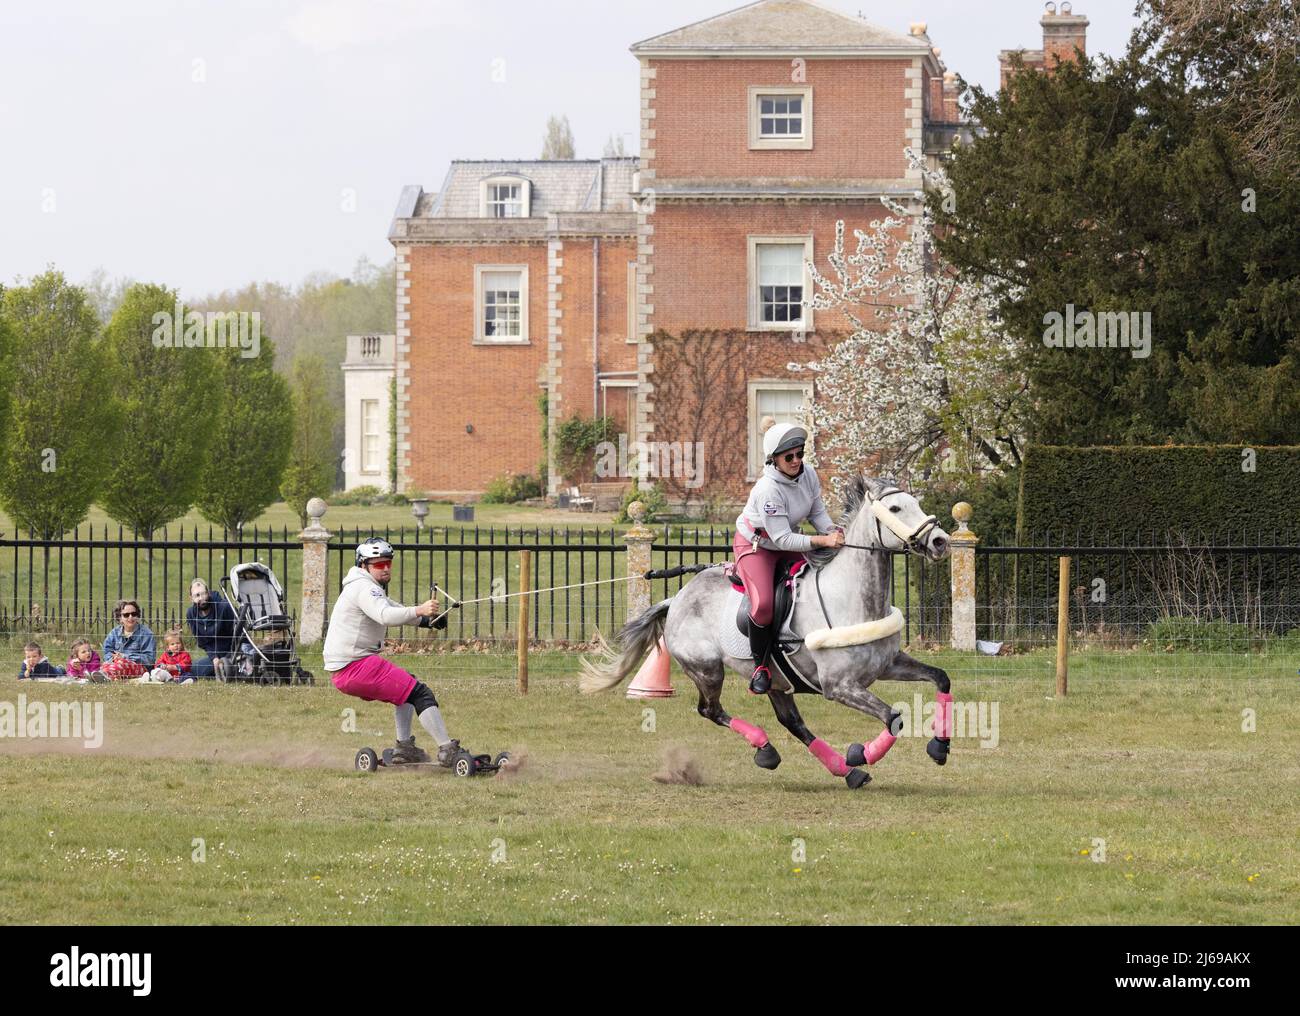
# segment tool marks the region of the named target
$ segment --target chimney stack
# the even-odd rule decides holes
[[[1059,60],[1063,62],[1074,59],[1076,47],[1086,54],[1086,32],[1090,22],[1086,16],[1073,14],[1071,0],[1064,0],[1059,5],[1053,1],[1046,4],[1046,12],[1040,20],[1043,31],[1043,63],[1048,70]]]
[[[955,72],[949,71],[944,74],[942,86],[942,118],[945,123],[960,123],[959,97],[958,93],[957,76]]]

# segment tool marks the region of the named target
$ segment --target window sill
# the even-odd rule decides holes
[[[749,151],[810,151],[814,148],[811,140],[794,140],[788,141],[770,140],[750,140]]]
[[[526,339],[518,340],[498,340],[474,339],[471,345],[478,346],[497,347],[528,346],[532,344],[530,340]]]

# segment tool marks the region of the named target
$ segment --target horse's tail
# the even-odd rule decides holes
[[[623,650],[618,654],[602,641],[599,660],[594,662],[584,657],[581,662],[583,673],[578,684],[582,693],[591,694],[609,690],[621,683],[637,668],[643,659],[656,645],[662,636],[666,619],[671,603],[671,597],[648,609],[625,625],[617,638]]]

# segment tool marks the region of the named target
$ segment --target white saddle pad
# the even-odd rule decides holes
[[[753,659],[748,637],[740,632],[737,626],[736,621],[744,596],[732,586],[723,599],[717,622],[717,628],[722,649],[727,655],[744,660]],[[779,640],[784,643],[800,642],[803,638],[791,629],[788,619],[779,636]],[[796,578],[796,596],[798,593],[798,582],[803,578],[802,574]]]

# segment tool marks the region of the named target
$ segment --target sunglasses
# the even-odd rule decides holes
[[[792,463],[797,460],[801,462],[804,458],[804,450],[802,449],[783,455],[783,461],[788,464]]]
[[[138,612],[134,612],[124,611],[120,616],[124,618],[133,617],[137,617],[139,616]]]

